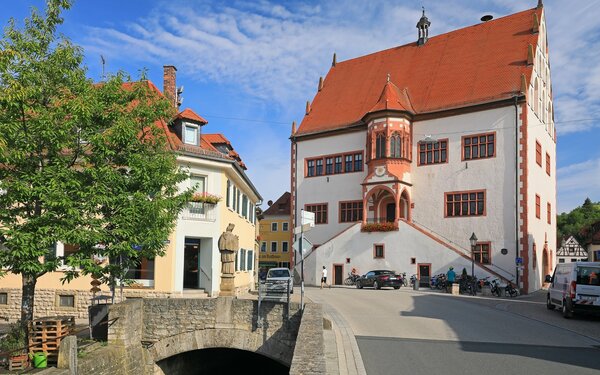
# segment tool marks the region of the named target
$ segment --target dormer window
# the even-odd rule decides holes
[[[185,124],[184,131],[184,143],[187,144],[194,145],[198,145],[198,139],[199,141],[198,132],[198,126],[196,125],[189,124]]]

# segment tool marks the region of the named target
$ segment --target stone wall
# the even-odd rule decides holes
[[[318,304],[314,304],[310,303],[305,305],[305,307],[296,340],[294,353],[289,375],[313,374],[317,375],[322,374],[326,374],[326,366],[324,352],[323,319],[322,306]]]
[[[36,288],[35,296],[34,315],[35,318],[42,317],[64,315],[73,316],[77,319],[88,319],[88,307],[91,303],[93,295],[91,292],[83,290],[63,289],[44,289]],[[0,288],[0,293],[7,293],[8,299],[6,305],[0,305],[0,317],[7,318],[12,322],[20,319],[21,299],[21,289],[15,288]],[[128,288],[123,290],[123,299],[142,298],[158,298],[181,297],[180,293],[159,292],[149,289],[139,288]],[[65,295],[74,296],[74,307],[60,307],[58,301],[59,295]],[[115,296],[115,302],[121,302],[121,295],[118,290]]]

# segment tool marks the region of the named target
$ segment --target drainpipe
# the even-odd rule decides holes
[[[519,133],[518,110],[518,95],[514,95],[515,121],[515,149],[516,153],[515,160],[515,190],[516,188],[515,197],[516,214],[515,227],[515,232],[516,246],[515,250],[516,284],[518,289],[520,289],[519,272],[519,267],[516,263],[516,260],[519,256]]]

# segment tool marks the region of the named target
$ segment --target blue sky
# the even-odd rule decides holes
[[[430,36],[478,23],[481,15],[490,14],[498,17],[536,6],[537,0],[518,1],[500,0],[409,0],[401,1],[371,0],[367,2],[352,0],[289,2],[259,1],[186,1],[110,0],[96,1],[78,0],[65,15],[65,22],[60,31],[85,50],[88,75],[95,80],[100,80],[102,70],[100,55],[105,56],[107,72],[126,71],[136,77],[140,69],[147,68],[150,79],[162,89],[162,65],[175,65],[178,69],[177,82],[185,87],[183,108],[190,107],[210,122],[203,130],[212,133],[221,132],[230,139],[248,167],[248,173],[265,200],[275,200],[289,188],[289,138],[292,121],[301,122],[307,100],[312,100],[320,76],[326,76],[334,51],[340,61],[414,41],[417,35],[416,25],[423,5],[431,22]],[[600,0],[573,1],[548,0],[544,2],[548,26],[556,126],[558,133],[558,212],[568,211],[581,204],[586,197],[600,202],[600,21]],[[10,17],[20,20],[28,16],[30,6],[45,8],[42,0],[3,1],[0,22],[4,27]]]

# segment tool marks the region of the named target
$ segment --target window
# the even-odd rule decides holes
[[[327,217],[327,203],[323,203],[325,204],[309,204],[305,205],[305,210],[315,213],[315,224],[325,224],[328,222]]]
[[[548,202],[547,205],[547,223],[550,224],[551,224],[551,203]]]
[[[479,191],[455,192],[445,193],[446,217],[475,216],[485,216],[485,190],[481,190]]]
[[[353,170],[353,159],[352,155],[346,155],[345,158],[345,172],[352,172]]]
[[[317,159],[316,162],[316,175],[319,176],[323,174],[323,160],[321,159]]]
[[[339,202],[340,208],[340,218],[339,222],[341,223],[362,221],[363,217],[363,201],[351,201],[349,202]]]
[[[8,303],[8,293],[4,292],[3,292],[1,293],[0,294],[0,305],[7,305]]]
[[[473,255],[476,262],[483,264],[490,264],[490,243],[488,242],[483,242],[481,243],[477,243],[474,248]]]
[[[271,242],[271,252],[277,252],[277,243],[278,242],[275,241]]]
[[[333,172],[333,157],[329,157],[327,158],[326,159],[326,165],[325,174],[332,174]]]
[[[374,244],[374,258],[384,258],[384,245],[382,244]]]
[[[231,183],[228,179],[227,181],[226,188],[226,205],[227,207],[231,207],[231,192],[230,194],[231,187]]]
[[[398,133],[394,133],[390,139],[390,157],[393,158],[400,158],[401,156],[401,138],[399,134]]]
[[[75,296],[73,295],[58,295],[58,307],[68,307],[72,308],[75,307]]]
[[[288,231],[289,229],[289,223],[287,222],[283,222],[282,225],[282,231]]]
[[[287,253],[289,249],[288,248],[288,242],[286,241],[282,241],[282,252]]]
[[[197,145],[198,143],[198,126],[187,125],[185,126],[184,135],[184,143],[193,145]]]
[[[234,186],[232,190],[232,209],[235,211],[237,211],[237,192],[238,190],[236,186]]]
[[[358,154],[354,154],[354,171],[362,171],[363,169],[362,157],[362,153],[356,153]]]
[[[277,232],[278,230],[278,224],[277,222],[273,222],[272,224],[271,222],[271,231],[273,232]]]
[[[247,219],[248,219],[248,197],[245,195],[243,195],[242,198],[242,216]]]
[[[253,270],[254,260],[254,251],[252,250],[247,250],[247,260],[246,267],[248,271],[249,271]]]
[[[265,251],[266,253],[267,246],[267,242],[262,240],[261,245],[260,251],[264,253]]]
[[[306,172],[307,177],[310,177],[315,176],[315,161],[313,160],[308,160],[307,163],[307,174]]]
[[[236,201],[237,207],[236,212],[239,214],[241,211],[241,198],[242,194],[240,190],[238,188],[237,192]]]
[[[384,134],[383,133],[379,133],[376,137],[376,158],[384,158],[386,155],[386,139]]]
[[[247,251],[244,249],[240,249],[239,254],[240,261],[240,265],[239,270],[241,271],[245,271],[246,269],[246,260],[247,262],[246,255]]]
[[[560,258],[558,261],[558,263],[565,263],[565,259],[564,258]]]
[[[541,144],[537,141],[536,142],[536,162],[541,168],[542,164],[542,148]]]
[[[534,241],[532,249],[532,265],[533,269],[536,269],[537,267],[537,255],[536,244]]]
[[[482,134],[470,136],[466,136],[462,137],[463,153],[463,160],[469,160],[487,158],[495,157],[495,133],[485,133],[487,134]]]
[[[335,159],[335,163],[334,170],[336,174],[338,173],[342,173],[342,156],[336,156]]]
[[[541,201],[540,196],[536,194],[535,196],[536,212],[536,218],[538,218],[538,220],[541,216]]]
[[[418,165],[427,165],[432,164],[447,163],[447,152],[448,140],[444,139],[436,142],[419,142],[418,146],[419,150],[419,154]]]
[[[550,177],[551,173],[551,165],[550,156],[547,152],[546,155],[546,172]]]

